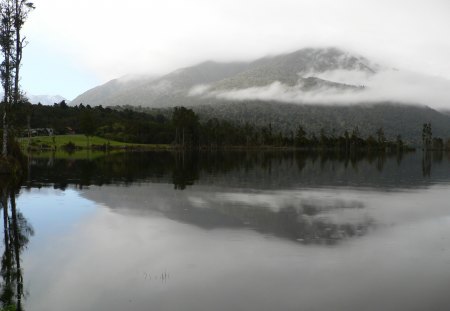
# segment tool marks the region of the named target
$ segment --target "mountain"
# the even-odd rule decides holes
[[[191,106],[218,101],[214,93],[217,92],[266,86],[278,82],[288,86],[299,86],[300,90],[306,91],[327,88],[342,90],[359,90],[361,86],[332,81],[314,76],[318,73],[325,73],[331,70],[356,71],[369,75],[376,72],[378,65],[373,65],[365,58],[348,53],[335,48],[321,49],[306,48],[289,54],[267,57],[251,62],[220,63],[209,61],[190,67],[180,69],[156,79],[130,79],[124,83],[121,79],[109,81],[105,84],[89,90],[75,98],[72,103],[76,105],[81,104],[110,106],[125,105],[151,107],[171,107],[180,105]],[[205,92],[211,92],[211,96],[205,96]]]
[[[144,88],[146,84],[152,83],[156,78],[152,76],[133,75],[130,75],[109,81],[102,85],[93,88],[76,97],[72,102],[74,104],[78,104],[82,103],[86,105],[97,106],[102,105],[109,106],[108,102],[113,102],[117,96],[121,93],[135,88],[139,89],[142,85]]]
[[[59,95],[35,95],[27,94],[26,96],[30,102],[30,103],[35,104],[41,103],[43,105],[52,105],[55,103],[59,103],[64,100],[68,103],[71,102]]]
[[[286,85],[291,86],[297,85],[301,82],[306,85],[305,89],[316,87],[317,84],[338,86],[339,84],[315,77],[312,77],[314,74],[337,70],[356,71],[372,74],[376,72],[378,65],[372,64],[364,57],[353,55],[335,48],[319,49],[307,48],[288,54],[271,57],[267,57],[256,61],[251,64],[248,69],[234,76],[216,83],[212,88],[225,90],[267,86],[277,81]],[[347,86],[340,83],[341,86]]]
[[[192,99],[187,96],[190,89],[197,85],[215,82],[234,75],[245,69],[249,65],[246,63],[228,63],[204,62],[204,63],[191,67],[180,69],[169,74],[159,78],[141,79],[119,79],[110,81],[100,86],[94,88],[76,97],[72,102],[76,105],[81,103],[93,106],[97,105],[110,106],[126,105],[150,107],[168,107],[180,105],[187,105]]]
[[[363,136],[373,135],[381,126],[389,139],[394,139],[400,134],[404,140],[417,145],[421,142],[422,123],[432,122],[433,134],[445,138],[450,137],[450,113],[428,108],[430,104],[446,106],[450,104],[449,92],[450,82],[444,79],[437,79],[385,67],[359,55],[335,48],[306,48],[290,53],[266,57],[250,62],[219,63],[210,61],[181,69],[157,78],[140,77],[114,80],[85,92],[73,100],[72,104],[115,106],[139,106],[146,109],[182,106],[192,107],[204,121],[213,118],[223,119],[243,124],[248,123],[264,127],[270,123],[273,129],[288,134],[295,131],[299,125],[317,135],[322,128],[329,134],[341,134],[346,130],[350,132],[357,126]]]

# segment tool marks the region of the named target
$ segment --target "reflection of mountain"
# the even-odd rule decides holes
[[[420,187],[439,182],[450,180],[450,163],[441,156],[432,155],[427,162],[422,161],[422,153],[391,155],[384,154],[347,157],[334,154],[279,152],[241,152],[189,153],[185,154],[166,152],[115,154],[91,160],[62,160],[34,159],[31,164],[30,185],[35,186],[52,184],[58,188],[64,188],[71,184],[81,186],[111,184],[129,184],[137,182],[150,181],[160,183],[173,183],[176,189],[183,189],[187,186],[207,184],[231,186],[238,188],[279,189],[306,187],[370,187],[386,189]]]
[[[21,266],[21,253],[28,243],[30,238],[34,233],[32,228],[22,214],[17,208],[15,199],[16,193],[6,186],[0,189],[1,205],[3,217],[3,235],[4,233],[3,246],[4,250],[2,258],[0,274],[2,278],[0,297],[0,301],[2,305],[2,310],[15,310],[19,311],[23,310],[22,301],[24,296],[23,279],[23,272]]]
[[[290,193],[264,192],[229,192],[229,188],[200,186],[198,190],[190,190],[182,192],[176,192],[169,186],[153,184],[143,184],[130,187],[107,186],[100,188],[93,188],[83,191],[83,196],[118,211],[126,211],[143,215],[151,213],[162,213],[165,217],[178,221],[198,226],[206,229],[229,228],[245,228],[262,233],[300,242],[306,244],[332,244],[352,237],[364,235],[374,225],[372,220],[364,215],[363,202],[347,199],[336,199],[324,198],[319,194],[310,194],[305,197],[303,193],[295,192]],[[265,202],[266,197],[270,197],[271,203],[269,207]]]

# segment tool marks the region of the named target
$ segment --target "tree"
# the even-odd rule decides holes
[[[20,100],[20,70],[23,53],[23,49],[26,44],[25,38],[22,38],[21,32],[29,13],[34,7],[33,3],[26,0],[0,0],[0,48],[3,59],[1,66],[1,77],[4,94],[3,105],[3,137],[2,154],[5,158],[8,154],[7,146],[9,135],[9,115],[12,104],[17,105]]]
[[[8,115],[11,103],[13,78],[13,62],[12,60],[14,44],[13,32],[14,26],[14,4],[12,0],[2,0],[0,3],[1,22],[0,27],[0,45],[3,61],[1,64],[1,78],[4,96],[3,101],[3,133],[2,156],[5,157],[8,155],[7,144],[8,146]]]
[[[299,125],[296,132],[295,139],[295,144],[297,147],[306,145],[307,141],[306,134],[307,134],[306,132],[301,125]]]
[[[33,3],[32,3],[27,0],[14,0],[14,19],[15,46],[14,65],[15,69],[14,84],[14,103],[16,106],[19,101],[20,97],[20,87],[19,83],[20,79],[20,69],[22,61],[23,53],[23,49],[26,44],[26,39],[24,36],[22,39],[21,31],[24,24],[28,17],[29,12],[35,8]]]
[[[183,107],[175,107],[172,118],[172,121],[176,129],[176,134],[175,136],[176,144],[180,144],[181,139],[182,146],[185,147],[188,140],[190,144],[196,143],[198,136],[198,129],[199,125],[198,116],[190,109]]]
[[[360,136],[360,134],[358,126],[357,126],[352,130],[351,137],[351,147],[354,148],[359,148],[362,143],[363,142]]]
[[[431,148],[432,138],[432,132],[431,123],[425,123],[423,124],[422,133],[423,150],[428,150]]]
[[[384,147],[386,140],[383,128],[379,128],[376,132],[377,138],[377,142],[380,148]]]
[[[327,147],[328,142],[328,138],[327,136],[324,128],[322,128],[321,127],[319,136],[320,146],[323,148]]]
[[[344,135],[345,146],[345,150],[348,151],[349,149],[350,136],[347,130],[345,130]]]
[[[401,135],[397,135],[396,142],[397,149],[398,151],[402,151],[404,146],[404,145]]]
[[[91,114],[88,110],[84,112],[84,113],[81,120],[81,128],[85,135],[87,139],[87,145],[89,148],[89,137],[93,136],[93,135],[95,131],[95,124]]]

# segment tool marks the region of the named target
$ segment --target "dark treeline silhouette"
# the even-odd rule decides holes
[[[125,142],[142,143],[171,143],[174,139],[175,130],[170,119],[160,114],[151,115],[146,113],[136,112],[129,109],[120,110],[116,109],[106,108],[99,106],[93,108],[88,105],[69,106],[64,101],[49,107],[41,104],[35,105],[23,102],[15,108],[13,117],[16,131],[23,136],[27,136],[27,129],[48,128],[52,128],[55,134],[77,133],[81,134],[102,136],[108,139]]]
[[[309,149],[335,149],[353,152],[358,149],[383,150],[403,150],[405,146],[400,136],[394,141],[388,141],[381,127],[372,135],[364,138],[357,127],[341,133],[332,132],[328,133],[323,129],[318,133],[308,132],[307,128],[299,125],[295,132],[276,132],[270,123],[262,127],[257,127],[251,124],[239,124],[217,119],[211,119],[201,123],[193,110],[183,107],[161,110],[155,110],[153,114],[141,112],[126,108],[122,109],[105,108],[101,106],[93,107],[81,105],[71,107],[64,102],[52,106],[34,105],[23,103],[17,106],[14,116],[18,129],[25,136],[27,127],[34,128],[53,128],[56,134],[64,134],[70,132],[82,133],[88,136],[95,135],[108,139],[134,143],[161,144],[172,144],[182,148],[206,148],[211,149],[227,147],[283,147]]]
[[[425,151],[435,150],[434,151],[450,150],[450,139],[445,142],[445,144],[443,139],[439,137],[433,137],[433,134],[432,127],[431,123],[424,123],[422,129],[422,149]]]

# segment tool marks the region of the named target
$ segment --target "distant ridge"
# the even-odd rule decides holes
[[[376,72],[378,65],[372,64],[364,57],[348,53],[336,48],[317,49],[307,48],[292,53],[262,58],[252,62],[219,63],[210,61],[193,66],[180,69],[158,78],[115,79],[85,92],[77,97],[71,102],[75,105],[82,104],[110,106],[125,105],[149,107],[171,107],[180,105],[189,106],[214,102],[214,97],[197,96],[202,94],[202,87],[215,92],[263,86],[278,82],[291,86],[301,84],[301,90],[307,90],[330,87],[344,89],[356,89],[361,86],[339,83],[310,75],[335,70],[358,71],[369,75]]]
[[[59,95],[35,95],[27,94],[26,96],[30,102],[30,103],[34,104],[38,104],[39,103],[43,105],[52,105],[55,103],[59,103],[64,100],[66,103],[70,103],[70,101]]]

